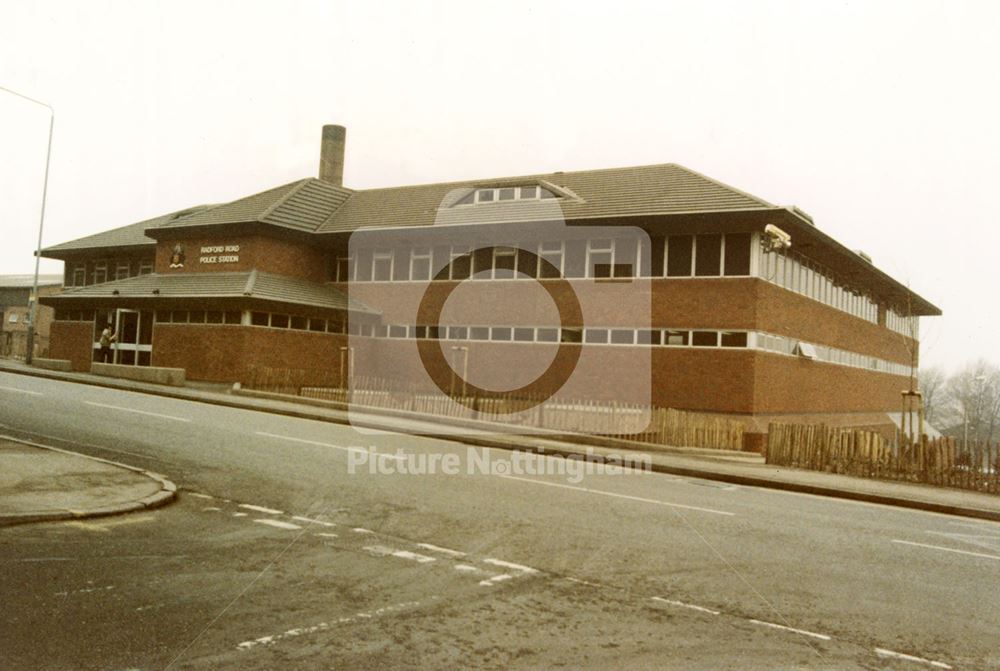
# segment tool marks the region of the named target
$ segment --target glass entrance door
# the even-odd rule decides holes
[[[117,339],[114,349],[114,363],[125,365],[150,365],[151,349],[152,312],[127,309],[117,309],[115,321],[116,325]]]

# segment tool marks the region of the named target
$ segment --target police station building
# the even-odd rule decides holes
[[[109,322],[119,335],[113,357],[119,365],[184,368],[189,380],[246,383],[258,368],[305,370],[306,384],[331,385],[357,374],[412,383],[414,366],[429,364],[414,353],[430,344],[444,352],[434,366],[487,362],[499,371],[538,352],[543,369],[587,365],[581,384],[598,388],[630,366],[634,354],[648,363],[647,393],[652,405],[746,417],[868,425],[884,423],[887,413],[897,411],[918,356],[917,317],[941,314],[939,309],[822,231],[798,208],[777,206],[676,164],[544,174],[358,191],[342,186],[346,130],[337,125],[323,128],[319,178],[307,178],[227,203],[189,208],[43,249],[42,256],[65,261],[65,290],[39,301],[56,309],[50,335],[50,357],[72,361],[73,370],[87,371],[98,355],[100,333]],[[479,295],[442,319],[442,308],[464,285],[478,283]],[[599,393],[625,401],[642,400],[613,386]],[[431,319],[422,311],[428,295],[438,308]],[[580,313],[570,294],[590,294]],[[561,233],[548,233],[557,218]]]

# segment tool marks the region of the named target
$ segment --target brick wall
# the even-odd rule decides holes
[[[93,338],[94,326],[93,322],[73,322],[53,321],[50,328],[50,337],[49,358],[71,360],[74,371],[89,372],[93,354]]]
[[[303,278],[317,283],[327,280],[326,259],[325,253],[311,245],[260,235],[228,236],[212,236],[165,240],[158,241],[156,248],[155,269],[157,273],[168,274],[188,272],[238,272],[256,269],[265,272]],[[239,252],[214,252],[204,255],[217,257],[235,255],[240,259],[233,263],[202,263],[200,259],[202,246],[226,246],[239,245]],[[172,251],[178,242],[184,246],[185,260],[184,267],[176,269],[169,267]]]

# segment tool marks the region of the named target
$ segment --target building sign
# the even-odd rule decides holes
[[[183,268],[185,259],[184,246],[178,242],[174,247],[171,253],[169,267],[172,268]]]
[[[240,245],[217,245],[215,246],[201,246],[200,252],[199,262],[203,264],[216,264],[235,263],[239,262],[239,257]]]

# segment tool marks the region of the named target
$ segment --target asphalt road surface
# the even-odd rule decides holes
[[[177,503],[153,511],[87,521],[26,525],[0,529],[0,669],[371,669],[398,668],[733,669],[764,668],[895,669],[1000,667],[1000,524],[895,508],[656,474],[519,474],[510,463],[514,453],[396,434],[359,434],[350,427],[18,375],[0,374],[0,431],[162,472],[181,488]],[[418,475],[398,471],[439,454],[438,473]],[[557,457],[538,461],[556,470]]]

